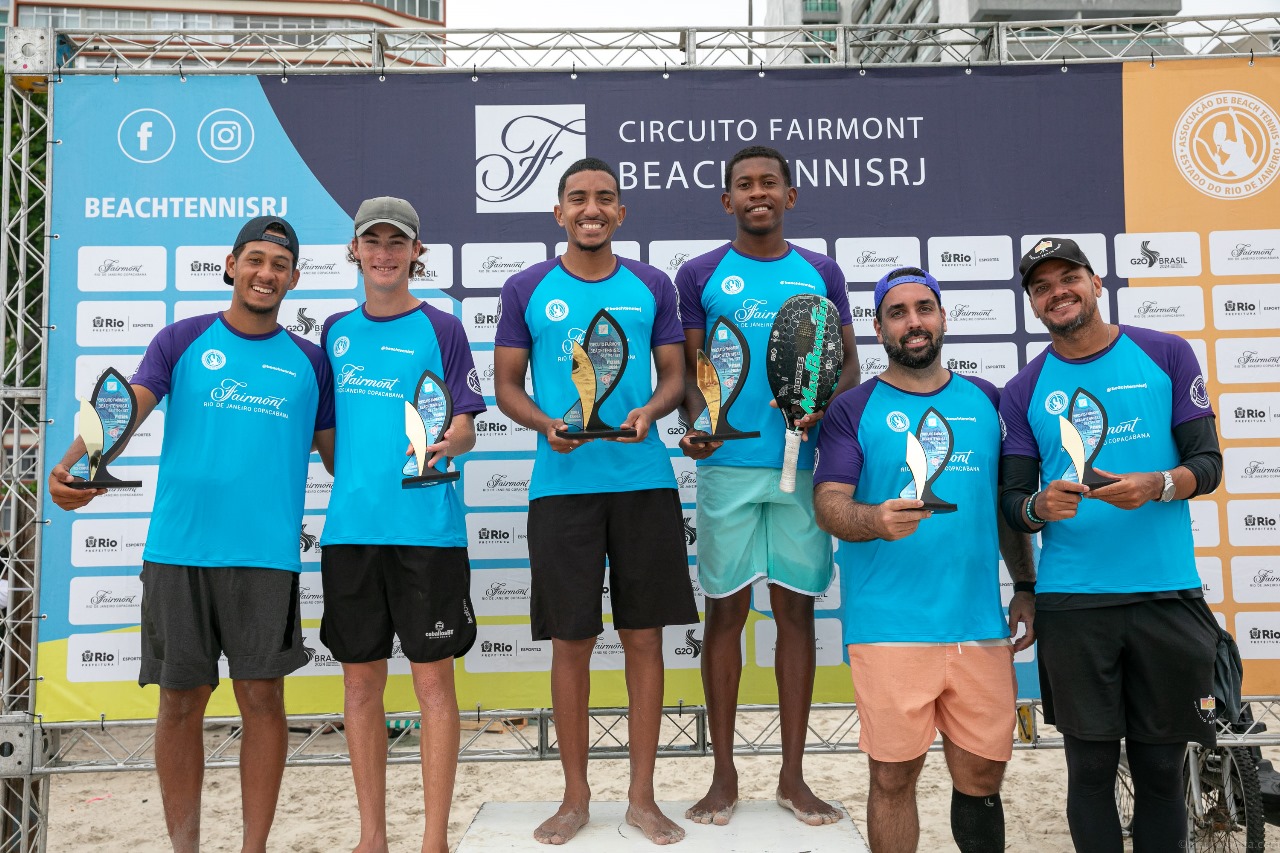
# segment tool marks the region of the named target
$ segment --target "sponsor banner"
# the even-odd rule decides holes
[[[482,569],[473,571],[471,597],[477,616],[528,616],[530,612],[531,577],[529,568],[509,569]]]
[[[1236,547],[1280,547],[1280,500],[1229,500],[1226,505],[1229,545]]]
[[[859,347],[860,371],[861,381],[865,381],[885,371],[888,366],[888,358],[884,351],[879,345]]]
[[[852,327],[856,337],[875,339],[876,335],[874,327],[874,322],[876,317],[874,307],[874,290],[866,288],[849,289],[848,298],[852,319]]]
[[[142,582],[137,573],[129,575],[86,577],[73,577],[70,582],[68,620],[73,625],[138,625],[141,616]]]
[[[424,243],[424,252],[419,259],[426,266],[423,276],[411,279],[410,286],[413,291],[429,288],[444,290],[451,288],[455,283],[453,245],[448,243]]]
[[[641,244],[637,241],[613,240],[610,245],[614,255],[642,262],[641,251]],[[555,256],[560,257],[566,253],[568,246],[568,242],[562,241],[555,244]],[[673,273],[668,275],[673,278]]]
[[[228,308],[230,303],[230,295],[229,290],[222,300],[183,300],[174,303],[174,322],[213,313],[218,313]]]
[[[1056,237],[1074,240],[1089,260],[1094,273],[1105,279],[1109,274],[1106,234],[1098,233],[1054,233],[1052,234],[1028,234],[1021,237],[1019,252],[1019,259],[1044,237]],[[1020,287],[1022,277],[1018,275],[1016,279]]]
[[[495,406],[476,416],[474,425],[476,436],[475,450],[483,452],[498,451],[531,451],[536,448],[537,436],[535,432],[511,420],[499,411]]]
[[[1013,257],[1012,238],[1006,234],[989,236],[933,237],[928,239],[928,270],[940,280],[945,282],[960,281],[1008,281],[1014,277],[1018,258]],[[955,300],[948,294],[948,303]]]
[[[320,541],[323,535],[325,516],[319,515],[304,515],[301,524],[299,535],[299,557],[303,564],[310,563],[319,564],[321,557],[321,550]]]
[[[321,462],[313,461],[308,464],[307,482],[305,486],[304,509],[326,509],[328,504],[333,484],[333,475],[329,473]]]
[[[281,306],[279,321],[285,328],[319,346],[324,328],[328,318],[340,312],[354,310],[358,304],[355,299],[312,299],[291,295]]]
[[[527,512],[472,512],[467,514],[466,521],[469,545],[469,556],[474,560],[513,560],[528,560],[527,527]]]
[[[533,463],[532,459],[506,459],[502,460],[464,460],[462,469],[465,503],[470,506],[527,506],[529,481],[531,477]]]
[[[1165,287],[1130,287],[1117,290],[1117,322],[1168,332],[1197,331],[1204,329],[1205,321],[1203,288],[1196,286],[1169,286]]]
[[[699,613],[705,613],[705,592],[699,583],[698,570],[696,564],[692,564],[689,569],[691,584],[693,590],[696,607]]]
[[[832,666],[840,666],[843,662],[844,650],[840,620],[835,618],[816,618],[815,623],[816,655],[817,667]],[[772,620],[760,620],[753,623],[754,655],[755,666],[771,669],[775,666],[775,651],[777,639],[777,626]]]
[[[499,297],[468,297],[461,301],[461,319],[469,341],[473,345],[479,343],[493,343],[499,315]]]
[[[814,238],[792,237],[788,241],[794,245],[822,255],[828,255],[827,242],[824,238]]]
[[[1227,448],[1223,451],[1224,483],[1227,491],[1234,494],[1274,493],[1280,490],[1280,446],[1265,447]]]
[[[1232,556],[1231,563],[1232,596],[1234,601],[1242,603],[1280,603],[1280,556],[1271,554],[1260,556]]]
[[[703,624],[693,625],[669,626],[663,628],[663,652],[664,668],[669,669],[696,670],[701,668],[703,648]]]
[[[137,681],[141,661],[140,636],[136,630],[131,632],[73,633],[67,637],[67,659],[66,680],[73,683],[125,681]]]
[[[1212,288],[1213,325],[1219,329],[1262,329],[1273,330],[1280,327],[1280,283],[1264,284],[1217,285]]]
[[[167,249],[162,246],[81,246],[78,251],[77,287],[82,292],[133,292],[164,291],[167,283]]]
[[[1211,231],[1209,235],[1209,254],[1211,273],[1216,276],[1280,276],[1280,229],[1263,230]]]
[[[355,288],[359,282],[357,266],[346,258],[350,247],[346,242],[341,244],[311,245],[301,244],[297,267],[299,278],[296,290],[349,290]]]
[[[978,290],[949,290],[945,294],[944,309],[947,315],[947,335],[1007,335],[1013,333],[1017,326],[1014,294],[1006,289]]]
[[[1220,540],[1219,504],[1215,500],[1202,498],[1189,501],[1188,505],[1190,513],[1194,548],[1215,548],[1219,546]]]
[[[663,417],[652,427],[658,430],[664,445],[670,449],[677,449],[681,439],[685,433],[685,428],[681,425],[679,411],[677,410]]]
[[[501,105],[475,105],[474,193],[476,213],[548,213],[557,202],[558,182],[564,168],[542,168],[557,157],[562,164],[570,164],[585,157],[587,127],[586,104]]]
[[[1217,367],[1218,381],[1224,384],[1251,384],[1280,382],[1280,337],[1253,337],[1249,338],[1220,338],[1215,341],[1215,354]]]
[[[1280,438],[1280,392],[1261,392],[1252,394],[1224,393],[1219,396],[1216,412],[1218,427],[1223,437],[1230,439]]]
[[[675,479],[681,502],[690,505],[696,502],[697,473],[695,461],[683,456],[672,457]]]
[[[1116,264],[1115,275],[1122,278],[1196,277],[1201,275],[1201,254],[1200,235],[1196,232],[1164,232],[1160,233],[1128,233],[1115,235],[1114,240]]]
[[[481,395],[491,399],[495,399],[494,380],[494,357],[492,349],[478,349],[472,348],[473,358],[481,388]],[[525,390],[532,396],[533,392],[531,371],[526,371],[525,382]],[[490,413],[494,410],[491,406]]]
[[[649,264],[665,272],[673,281],[680,267],[689,260],[723,245],[727,240],[657,240],[649,243]]]
[[[154,336],[166,323],[166,304],[160,301],[120,301],[107,302],[88,301],[77,304],[76,335],[77,345],[81,347],[146,347]]]
[[[122,465],[114,462],[110,467],[111,473],[120,480],[142,481],[141,487],[112,489],[97,497],[76,511],[87,514],[116,515],[131,513],[150,513],[154,504],[158,465]]]
[[[150,519],[142,518],[115,518],[111,519],[77,519],[71,523],[71,564],[76,567],[142,566],[142,550],[144,549]]]
[[[466,288],[500,289],[508,278],[538,263],[547,259],[546,244],[539,243],[463,243],[461,250],[461,285]]]
[[[1203,339],[1197,338],[1184,338],[1190,345],[1197,360],[1201,376],[1205,377],[1209,377],[1207,344]]]
[[[552,645],[550,641],[531,641],[528,625],[496,625],[481,623],[477,627],[477,639],[473,647],[462,660],[462,668],[469,673],[549,672],[552,658]]]
[[[299,575],[299,586],[301,617],[305,620],[319,620],[323,615],[323,588],[321,574],[318,569],[313,571],[302,571]]]
[[[835,243],[836,260],[849,282],[867,282],[874,283],[893,269],[904,266],[921,266],[920,240],[915,237],[884,237],[880,238],[838,238]]]
[[[697,542],[696,511],[692,509],[682,509],[682,520],[684,540],[686,547],[687,556],[696,557],[697,551]]]
[[[1176,165],[1182,176],[1195,190],[1212,199],[1239,200],[1261,193],[1280,173],[1280,117],[1272,106],[1252,92],[1233,90],[1219,90],[1200,95],[1186,107],[1176,121],[1173,137],[1173,154]]]
[[[175,248],[174,286],[177,291],[214,291],[229,295],[230,289],[225,283],[223,277],[227,257],[230,253],[230,243],[225,245],[211,246],[179,246]]]
[[[1236,640],[1242,660],[1280,659],[1280,612],[1270,611],[1247,611],[1237,613],[1235,619],[1235,629],[1232,633]]]
[[[941,356],[944,364],[948,369],[960,374],[980,377],[999,387],[1003,387],[1019,370],[1017,345],[1011,342],[992,342],[977,344],[963,344],[947,343],[943,348]]]
[[[342,676],[341,663],[334,658],[332,652],[320,641],[320,628],[304,626],[302,630],[304,646],[313,653],[305,665],[292,673],[290,677]],[[411,672],[410,663],[402,651],[400,642],[397,637],[393,640],[391,655],[387,662],[387,673],[393,676],[399,675],[406,676]]]
[[[1195,557],[1196,567],[1201,580],[1202,588],[1206,603],[1213,604],[1221,603],[1224,599],[1222,560],[1216,557]]]

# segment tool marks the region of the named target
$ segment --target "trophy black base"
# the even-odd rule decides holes
[[[85,480],[75,480],[62,484],[69,488],[77,490],[106,490],[115,489],[138,488],[142,487],[142,481],[124,481],[113,478],[108,480],[89,481]]]
[[[402,479],[402,489],[424,488],[458,480],[461,472],[455,471],[437,472]]]
[[[945,514],[957,511],[958,507],[954,504],[941,501],[934,499],[925,500],[922,509],[927,510],[935,514]]]
[[[718,442],[734,440],[757,438],[762,434],[758,431],[748,432],[741,432],[736,431],[729,433],[701,435],[693,435],[688,437],[691,444],[702,444],[710,442]]]
[[[1089,470],[1083,480],[1082,484],[1091,489],[1101,488],[1119,482],[1119,478],[1111,478],[1102,476],[1093,470]]]
[[[565,439],[576,440],[616,438],[622,437],[631,439],[637,435],[636,429],[628,428],[622,429],[588,430],[575,431],[563,430],[556,430],[556,435]]]

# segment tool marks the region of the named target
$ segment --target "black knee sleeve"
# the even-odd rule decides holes
[[[969,796],[953,788],[951,807],[951,826],[954,840],[961,853],[999,853],[1005,849],[1005,829],[1003,808],[999,793],[984,797]]]

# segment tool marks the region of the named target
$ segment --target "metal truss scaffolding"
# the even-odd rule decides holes
[[[4,348],[0,363],[0,526],[9,602],[0,624],[0,853],[45,849],[49,782],[51,774],[154,769],[154,733],[150,721],[43,724],[33,713],[40,606],[39,583],[43,462],[19,465],[22,448],[43,445],[46,409],[48,247],[59,235],[49,233],[50,124],[57,81],[76,75],[378,74],[542,72],[571,74],[619,69],[691,74],[702,69],[778,70],[838,66],[861,69],[919,63],[956,67],[1103,62],[1262,56],[1280,54],[1280,16],[1243,16],[870,26],[549,30],[411,30],[407,29],[110,31],[9,28],[5,56],[3,167],[4,214],[0,261],[5,270],[0,325]],[[463,761],[539,760],[557,756],[550,710],[477,710],[460,749]],[[347,763],[346,744],[335,717],[296,717],[288,761],[291,766]],[[823,705],[809,730],[808,752],[856,752],[858,717],[853,705]],[[663,756],[705,755],[710,751],[703,708],[667,708],[660,751]],[[743,708],[733,748],[742,755],[780,753],[777,707]],[[623,757],[627,746],[625,710],[593,710],[592,757]],[[1247,734],[1222,736],[1252,745],[1280,743],[1280,697],[1252,697],[1257,727]],[[240,744],[236,718],[227,718],[206,741],[206,767],[234,767]],[[1028,748],[1060,746],[1040,733],[1038,704],[1020,705],[1019,746]],[[389,746],[392,763],[417,762],[410,714],[405,729]]]

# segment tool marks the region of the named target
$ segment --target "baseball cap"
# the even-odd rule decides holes
[[[297,267],[300,251],[299,241],[292,226],[283,218],[271,216],[261,216],[250,220],[242,227],[232,247],[233,254],[248,242],[265,241],[286,247],[293,254],[293,265]],[[233,280],[224,268],[224,284],[233,285]],[[283,235],[269,232],[268,228],[275,228],[284,232]]]
[[[373,226],[382,223],[393,225],[412,239],[417,239],[419,230],[419,217],[410,203],[402,199],[391,197],[375,197],[362,202],[355,216],[355,235],[360,236]]]
[[[1093,274],[1091,263],[1075,241],[1067,238],[1053,237],[1042,237],[1020,260],[1019,270],[1022,275],[1022,284],[1024,291],[1035,268],[1044,261],[1052,259],[1060,259],[1075,265],[1087,267]]]
[[[874,290],[874,310],[878,312],[881,303],[888,291],[900,284],[909,283],[922,283],[931,289],[937,298],[940,306],[942,301],[939,283],[936,278],[926,271],[916,267],[901,267],[891,271],[879,280]]]

